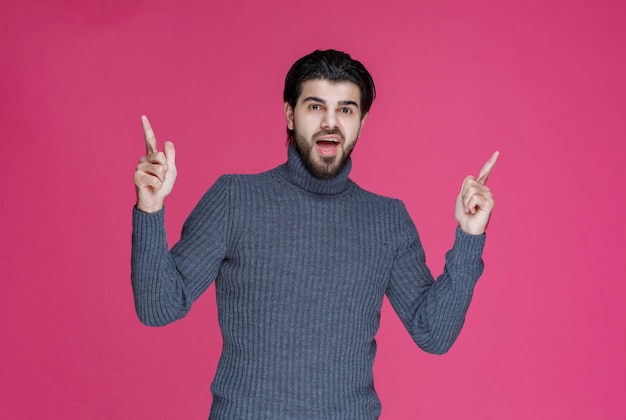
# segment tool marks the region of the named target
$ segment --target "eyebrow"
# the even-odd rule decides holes
[[[353,105],[358,108],[359,108],[359,104],[358,106],[357,102],[349,100],[343,100],[341,101],[337,104],[345,106],[346,105]]]
[[[318,97],[312,96],[310,96],[303,99],[303,102],[311,101],[318,102],[324,104],[326,104],[326,100],[323,99]],[[359,106],[357,102],[350,100],[342,100],[337,103],[341,106],[352,105],[356,107],[359,108]]]

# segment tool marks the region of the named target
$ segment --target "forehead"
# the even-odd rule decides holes
[[[355,83],[347,81],[333,82],[323,79],[312,79],[302,83],[301,88],[301,92],[298,103],[310,98],[318,98],[328,103],[349,102],[355,102],[360,108],[360,88]]]

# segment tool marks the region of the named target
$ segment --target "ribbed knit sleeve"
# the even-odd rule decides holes
[[[192,304],[208,287],[216,277],[221,263],[225,257],[230,226],[228,177],[221,177],[199,202],[185,223],[180,241],[169,252],[164,227],[164,210],[151,214],[133,208],[133,224],[131,270],[131,276],[136,310],[139,318],[145,325],[156,326],[164,325],[183,317],[187,314]]]
[[[482,253],[486,235],[469,235],[457,228],[453,249],[447,252],[444,270],[436,282],[425,264],[425,254],[415,227],[403,205],[397,209],[403,230],[402,241],[396,252],[388,288],[386,293],[392,306],[397,313],[416,344],[425,351],[436,354],[442,354],[448,351],[461,331],[472,296],[474,287],[483,270]]]

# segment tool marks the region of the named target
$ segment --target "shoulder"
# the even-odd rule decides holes
[[[256,174],[226,174],[219,176],[204,195],[202,200],[212,200],[216,199],[227,201],[233,204],[243,201],[253,201],[260,196],[270,196],[281,190],[281,185],[275,174],[275,170],[270,170]]]
[[[419,237],[414,223],[404,203],[399,199],[371,192],[359,187],[355,195],[357,202],[355,218],[367,220],[376,226],[376,231],[381,232],[384,238],[383,242],[391,244],[397,249],[402,249],[411,244],[419,242]]]
[[[364,189],[356,184],[355,185],[357,199],[372,206],[396,213],[398,212],[402,213],[406,213],[406,209],[404,203],[399,199],[375,193]]]
[[[387,196],[368,191],[356,185],[356,192],[353,196],[360,211],[368,213],[372,217],[380,223],[384,224],[386,228],[392,231],[412,231],[415,229],[414,224],[410,216],[404,203],[400,199]]]
[[[236,193],[238,191],[256,191],[266,189],[276,185],[276,178],[274,174],[274,169],[260,173],[254,174],[226,174],[222,175],[216,180],[214,185],[210,188],[215,188],[216,186],[229,189],[232,193]]]

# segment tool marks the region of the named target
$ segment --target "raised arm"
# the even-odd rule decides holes
[[[457,229],[453,248],[446,255],[446,263],[442,274],[435,282],[427,268],[424,252],[417,233],[413,224],[405,210],[401,213],[404,220],[406,236],[405,244],[396,255],[387,294],[388,298],[415,342],[425,351],[438,354],[446,353],[455,341],[464,323],[466,313],[470,303],[475,285],[483,270],[482,252],[485,239],[484,233],[494,205],[493,195],[485,183],[498,157],[497,151],[483,167],[477,178],[469,176],[464,180],[462,189],[457,199],[455,214],[459,225]]]
[[[144,324],[154,326],[164,325],[184,317],[189,311],[193,303],[208,287],[218,274],[220,265],[225,257],[229,223],[229,206],[228,179],[222,176],[202,198],[185,223],[181,238],[173,248],[169,251],[164,224],[164,200],[172,190],[177,175],[174,146],[171,142],[164,142],[164,152],[158,152],[155,135],[146,117],[141,116],[146,146],[146,155],[140,159],[134,176],[137,193],[137,204],[133,211],[133,223],[131,269],[131,278],[137,315]]]

